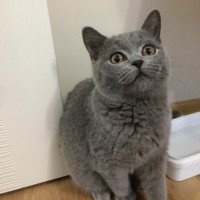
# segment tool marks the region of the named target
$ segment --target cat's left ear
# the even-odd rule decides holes
[[[102,47],[107,38],[94,29],[90,27],[85,27],[82,31],[83,40],[87,50],[88,50],[88,51],[90,55],[91,59],[96,60],[98,59],[98,57],[100,50]]]
[[[160,42],[161,42],[160,36],[161,26],[161,19],[160,14],[158,10],[153,10],[148,16],[145,21],[141,28],[143,30],[154,37]]]

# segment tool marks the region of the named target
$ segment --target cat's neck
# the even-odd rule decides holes
[[[106,105],[108,106],[111,105],[120,105],[125,104],[130,105],[134,105],[138,103],[143,101],[143,102],[147,101],[152,103],[153,104],[162,104],[164,105],[168,103],[167,93],[167,89],[165,88],[164,88],[156,93],[155,92],[150,94],[151,95],[144,94],[143,96],[142,94],[136,95],[131,95],[126,98],[124,97],[117,96],[117,99],[115,95],[113,95],[107,96],[103,94],[95,86],[93,93],[93,98],[96,103],[101,102]]]

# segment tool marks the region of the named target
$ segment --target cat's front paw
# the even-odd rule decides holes
[[[110,193],[108,192],[104,192],[100,193],[93,193],[92,195],[94,199],[95,200],[110,200]]]
[[[134,192],[132,192],[129,196],[123,197],[121,197],[115,196],[115,200],[136,200],[136,196]]]

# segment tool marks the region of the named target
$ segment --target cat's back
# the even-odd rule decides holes
[[[74,136],[78,130],[82,130],[83,131],[84,127],[88,121],[88,112],[90,112],[88,107],[91,95],[94,88],[94,82],[92,78],[90,78],[83,81],[76,85],[74,89],[68,94],[68,97],[65,104],[64,111],[63,115],[61,119],[61,125],[60,123],[61,129],[61,137],[64,136],[73,134]]]
[[[89,78],[77,84],[71,92],[69,92],[68,97],[65,104],[64,111],[66,111],[70,109],[72,107],[78,107],[82,106],[85,100],[91,93],[94,88],[94,82],[92,78]]]

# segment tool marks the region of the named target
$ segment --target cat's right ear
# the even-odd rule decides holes
[[[85,27],[84,29],[83,27],[82,34],[83,40],[87,50],[88,50],[88,51],[90,55],[91,59],[96,60],[98,59],[98,55],[100,50],[107,38],[94,29],[90,27]]]
[[[160,36],[161,26],[161,19],[160,14],[158,10],[153,10],[148,16],[145,21],[141,28],[143,30],[148,33],[154,37],[160,42],[161,42]]]

